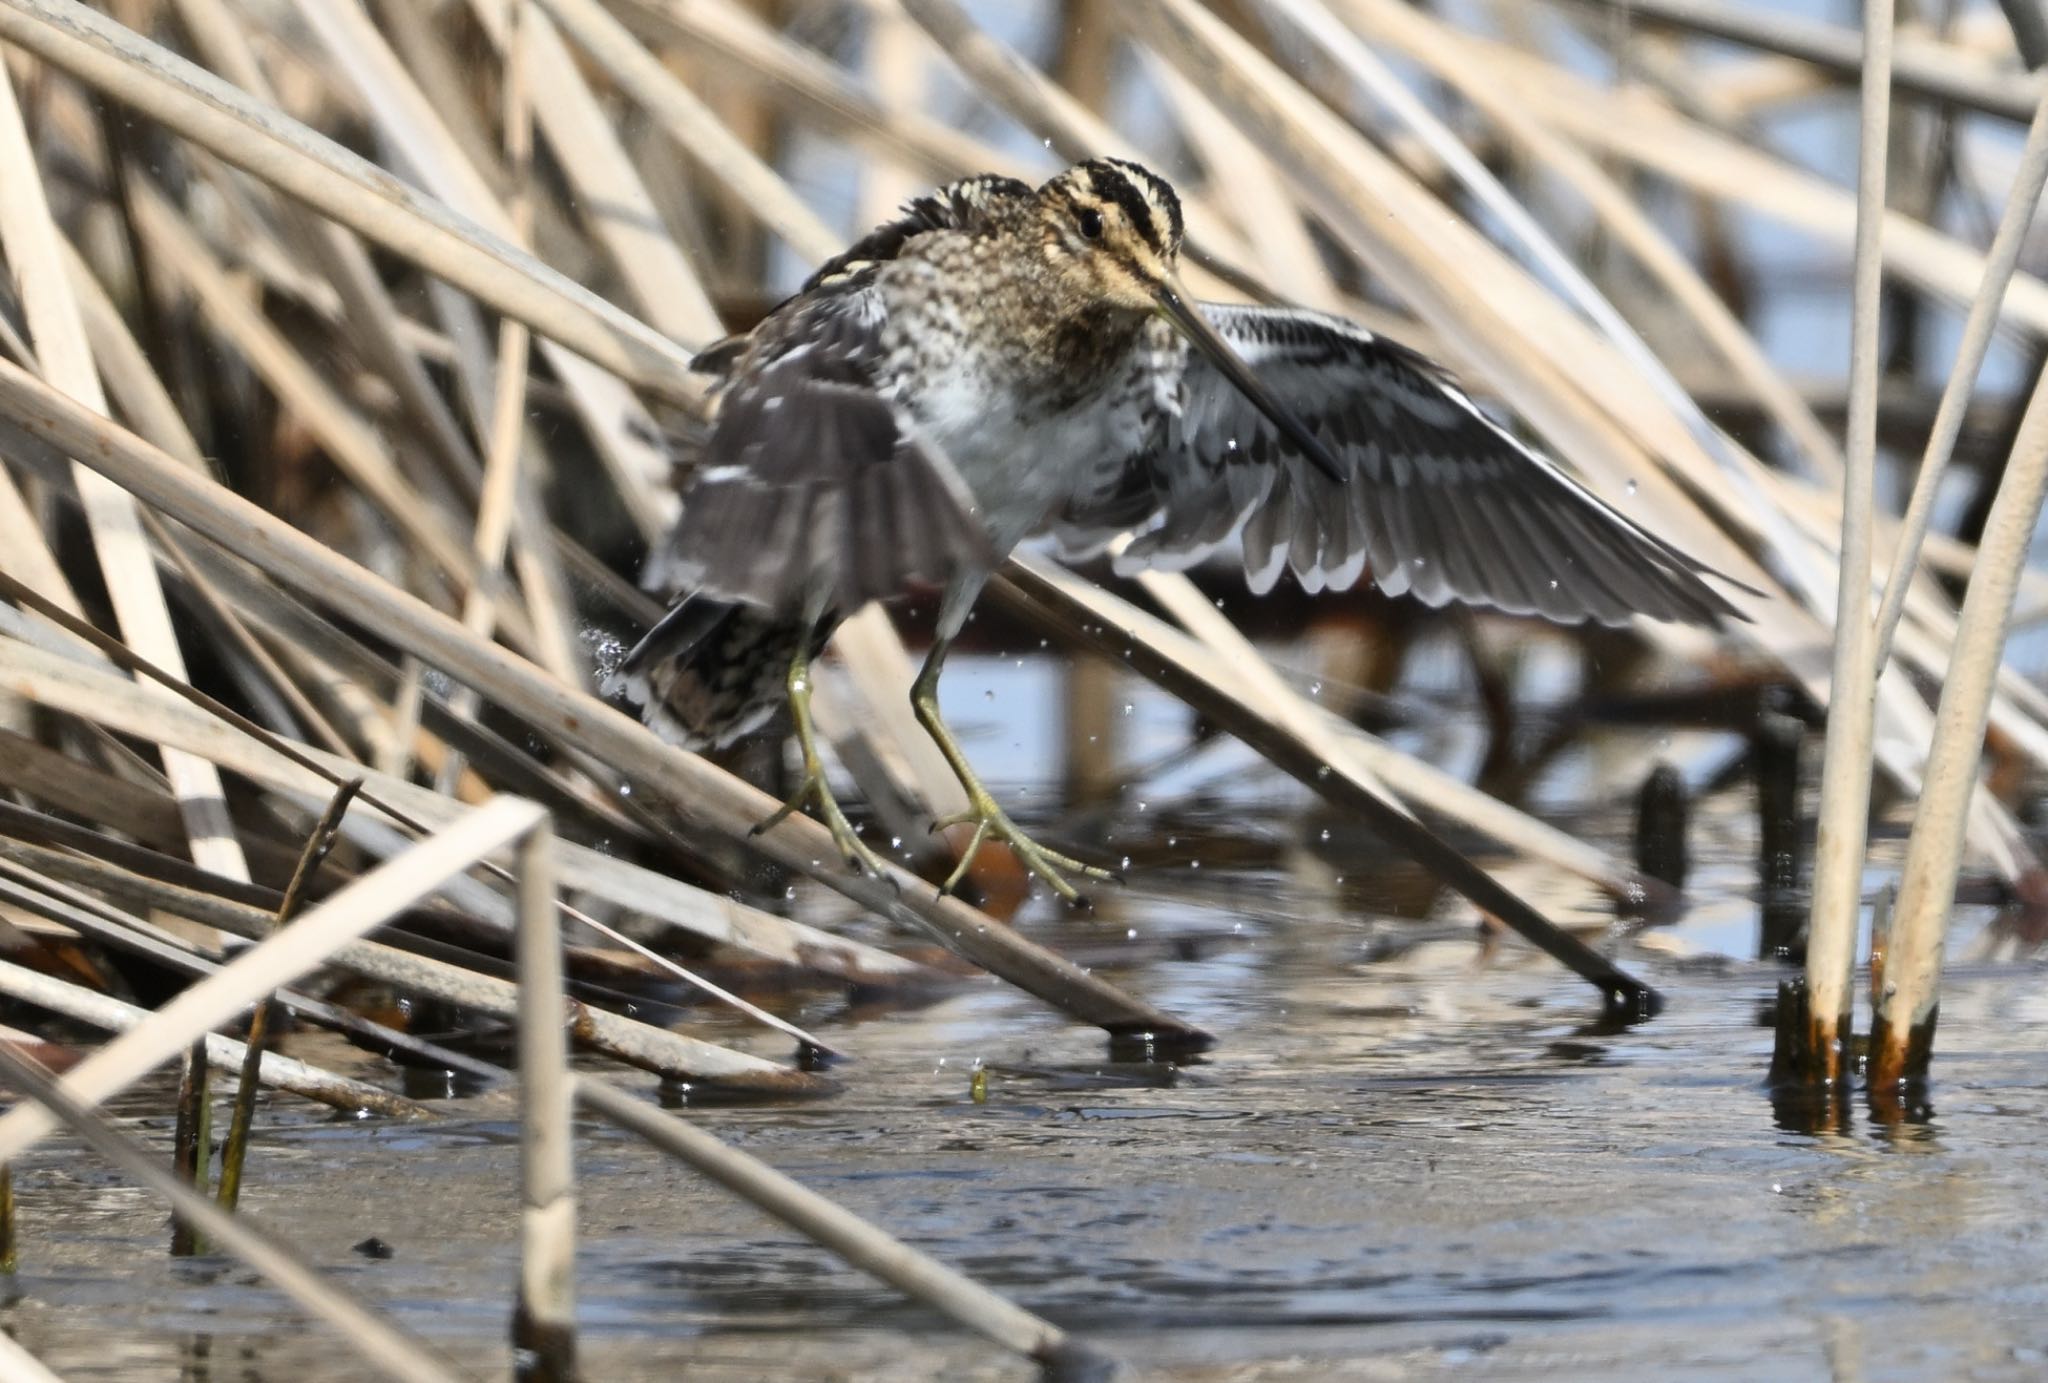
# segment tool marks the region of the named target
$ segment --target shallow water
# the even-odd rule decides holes
[[[1931,1122],[1887,1130],[1856,1111],[1849,1133],[1814,1136],[1781,1126],[1762,1081],[1770,1035],[1756,1021],[1781,972],[1740,958],[1755,944],[1747,827],[1735,793],[1695,828],[1697,908],[1678,925],[1614,944],[1617,957],[1665,991],[1667,1013],[1634,1030],[1597,1029],[1595,996],[1535,955],[1511,946],[1483,957],[1458,899],[1418,913],[1396,867],[1220,748],[1149,792],[1174,844],[1090,919],[1026,913],[1029,930],[1219,1036],[1216,1051],[1181,1066],[1117,1062],[1099,1036],[992,982],[970,982],[922,1009],[853,1013],[829,997],[805,1007],[800,1020],[853,1053],[842,1095],[821,1103],[692,1111],[704,1125],[1157,1379],[2034,1378],[2048,1362],[2048,1252],[2039,1233],[2048,1093],[2048,1013],[2040,965],[1959,966],[1944,999]],[[578,1139],[582,1353],[590,1378],[1005,1379],[1033,1372],[847,1268],[610,1127],[586,1123]],[[502,1377],[515,1261],[517,1147],[508,1096],[457,1100],[433,1127],[330,1121],[289,1102],[266,1106],[243,1205],[317,1264],[474,1373]],[[65,1142],[49,1142],[18,1166],[24,1265],[0,1308],[0,1325],[69,1379],[345,1380],[360,1376],[343,1349],[246,1270],[224,1259],[170,1260],[163,1210]],[[1509,876],[1560,921],[1598,926],[1612,916],[1590,892],[1525,869]],[[1231,833],[1297,841],[1259,872],[1195,869]],[[161,1081],[118,1107],[155,1144],[168,1143],[170,1091]],[[388,1076],[351,1049],[300,1033],[299,1054]],[[1169,743],[1168,707],[1138,698],[1133,741]],[[739,1025],[712,1022],[707,1035],[786,1056]],[[1956,954],[1969,955],[1987,916],[1962,916]],[[989,1068],[987,1104],[968,1098],[975,1063]],[[1001,763],[1005,746],[985,729],[977,750]],[[388,1259],[355,1251],[374,1235]]]

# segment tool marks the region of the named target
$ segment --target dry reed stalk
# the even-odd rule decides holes
[[[821,1078],[578,1002],[575,1010],[576,1038],[591,1051],[670,1080],[766,1093],[801,1096],[829,1093],[831,1084]],[[339,945],[324,962],[333,968],[499,1018],[516,1018],[518,998],[515,984],[431,956],[375,942],[359,941]],[[167,915],[193,917],[252,940],[266,939],[277,931],[271,911],[84,861],[45,858],[41,866],[55,878],[69,878],[131,904],[159,909]]]
[[[415,550],[432,562],[457,593],[477,588],[482,572],[446,520],[411,484],[379,434],[341,398],[323,376],[241,292],[160,190],[138,178],[132,203],[154,261],[189,289],[215,328],[277,395],[319,438],[325,454]]]
[[[1592,158],[1533,118],[1499,83],[1486,51],[1426,12],[1386,0],[1337,0],[1343,12],[1367,35],[1391,44],[1452,86],[1540,167],[1566,181],[1607,228],[1693,320],[1704,337],[1825,478],[1840,476],[1840,447],[1797,390],[1767,359],[1747,328],[1628,191]]]
[[[736,69],[732,80],[755,84],[793,115],[936,183],[979,170],[1025,177],[1033,165],[921,112],[883,104],[850,74],[821,55],[793,43],[734,0],[618,0],[612,7],[653,46],[671,42]]]
[[[1851,193],[1772,154],[1723,135],[1636,90],[1618,93],[1494,44],[1486,45],[1530,113],[1598,152],[1690,188],[1845,247],[1854,243],[1855,199]],[[1887,271],[1950,302],[1968,303],[1982,279],[1984,260],[1979,251],[1895,210],[1886,215],[1883,249]],[[2036,336],[2048,335],[2048,284],[2026,274],[2016,274],[2003,306],[2002,322]]]
[[[557,164],[573,190],[575,214],[588,226],[638,313],[665,334],[685,344],[704,345],[724,334],[724,327],[700,274],[668,233],[653,197],[619,136],[616,119],[601,104],[549,16],[536,10],[526,18],[532,84],[547,96],[534,110],[542,133],[557,154]],[[506,45],[508,0],[472,0],[471,8],[502,52]]]
[[[1967,809],[1976,786],[1994,678],[2000,663],[2018,572],[2024,566],[2048,487],[2048,373],[2037,382],[1985,527],[1978,566],[1965,595],[1953,660],[1942,690],[1936,736],[1903,867],[1885,971],[1885,996],[1872,1030],[1869,1083],[1874,1096],[1926,1078],[1936,1023],[1944,944],[1966,832]]]
[[[556,923],[556,881],[553,832],[546,825],[530,833],[520,846],[518,1067],[520,1080],[522,1213],[519,1288],[512,1329],[514,1348],[523,1352],[521,1376],[537,1383],[568,1383],[576,1377],[574,1287],[575,1214],[573,1140],[573,1105],[577,1079],[570,1072],[560,935]]]
[[[232,1215],[173,1177],[148,1150],[94,1111],[67,1083],[59,1083],[26,1058],[0,1043],[0,1080],[36,1103],[18,1105],[13,1115],[33,1114],[53,1127],[68,1127],[85,1145],[169,1203],[179,1222],[262,1273],[314,1317],[328,1322],[357,1359],[388,1377],[411,1383],[454,1383],[458,1376],[423,1344],[408,1337],[304,1264],[292,1251],[244,1217]],[[35,1378],[46,1374],[12,1372],[12,1359],[0,1354],[10,1377]]]
[[[820,1093],[828,1086],[819,1078],[611,1013],[579,1006],[578,1037],[594,1050],[669,1078],[799,1094]],[[272,911],[83,858],[73,858],[29,846],[9,850],[53,877],[72,879],[114,898],[194,920],[248,939],[271,936],[276,924]],[[509,1018],[517,1012],[516,990],[510,983],[441,961],[374,942],[352,942],[337,947],[327,961],[334,967],[479,1011]],[[17,657],[7,675],[37,696],[50,692],[53,683],[47,663],[35,663],[35,651],[15,646]],[[777,1019],[774,1025],[793,1034],[801,1044],[830,1052],[833,1047]],[[177,704],[160,702],[151,723],[168,724]],[[365,824],[348,817],[343,831],[355,837]],[[325,799],[325,792],[308,795],[313,804]]]
[[[1846,193],[1769,155],[1724,138],[1649,101],[1622,98],[1555,67],[1489,43],[1503,76],[1533,113],[1595,148],[1613,151],[1644,166],[1829,237],[1851,238],[1855,202]],[[1888,269],[1930,290],[1959,300],[1970,297],[1980,282],[1983,263],[1977,252],[1897,212],[1887,213],[1882,245]],[[1904,792],[1915,793],[1933,728],[1930,709],[1905,678],[1889,677],[1878,682],[1877,761]],[[1972,807],[1972,839],[2010,879],[2030,856],[2010,815],[1981,792]],[[2048,286],[2018,274],[2004,298],[2004,323],[2048,332]],[[1825,700],[1825,688],[1808,660],[1789,646],[1779,653],[1812,693]],[[2004,698],[1993,706],[2002,728],[2014,729],[2013,707]],[[1766,477],[1766,488],[1782,494],[1791,481]],[[1938,677],[1945,657],[1925,665]],[[1839,508],[1826,521],[1839,527]]]
[[[45,1366],[11,1336],[0,1332],[0,1372],[20,1383],[63,1383],[59,1376]],[[12,1206],[11,1177],[9,1182],[8,1203]],[[0,1168],[0,1177],[10,1176],[5,1168]]]
[[[1621,9],[1631,23],[1660,26],[1713,37],[1796,58],[1838,76],[1868,80],[1868,25],[1862,32],[1826,22],[1718,0],[1570,0],[1574,4],[1608,10]],[[1992,71],[1946,44],[1918,36],[1895,41],[1893,61],[1894,83],[1901,93],[1952,103],[1966,109],[2025,123],[2039,99],[2039,84],[2027,75]]]
[[[100,1103],[156,1069],[165,1051],[198,1040],[252,1003],[325,962],[336,949],[380,925],[397,912],[425,898],[444,883],[546,819],[543,808],[505,796],[472,813],[462,821],[338,891],[284,930],[278,930],[178,996],[72,1069],[60,1082],[65,1095],[90,1105]],[[50,1112],[22,1105],[0,1117],[0,1163],[12,1161],[57,1126]]]
[[[595,0],[536,0],[617,84],[660,125],[688,158],[741,200],[756,217],[806,260],[819,263],[843,249],[845,239],[791,192],[787,184],[720,121],[716,114],[686,87]]]
[[[1770,580],[1667,480],[1658,466],[1671,465],[1697,494],[1713,501],[1717,521],[1753,531],[1755,515],[1736,501],[1694,436],[1646,391],[1603,391],[1597,399],[1579,392],[1575,380],[1602,378],[1625,368],[1604,341],[1531,287],[1471,231],[1413,185],[1236,35],[1184,0],[1161,0],[1161,4],[1125,12],[1269,150],[1332,230],[1429,318],[1552,442],[1615,493],[1637,483],[1633,507],[1658,513],[1658,527],[1724,570],[1752,583]],[[1886,679],[1880,752],[1887,771],[1910,790],[1915,787],[1932,720],[1930,709],[1901,679]],[[1820,626],[1810,617],[1777,602],[1746,607],[1757,623],[1742,630],[1776,656],[1817,696],[1825,686],[1810,655]],[[1700,647],[1681,632],[1654,628],[1643,633],[1681,651]],[[1800,570],[1802,585],[1813,586],[1822,574],[1809,557]],[[1556,362],[1574,362],[1568,375]]]
[[[118,727],[159,727],[178,744],[274,790],[317,802],[361,771],[359,764],[285,741],[190,688],[162,680],[156,670],[113,644],[102,651],[124,656],[123,664],[184,698],[178,702],[41,650],[0,641],[0,663],[33,698]],[[564,866],[571,886],[663,921],[672,929],[784,964],[876,985],[913,982],[932,977],[917,963],[765,913],[584,846],[564,845]],[[465,810],[445,796],[398,779],[372,774],[362,800],[417,835],[452,824]],[[662,962],[681,978],[721,996],[724,992],[667,961]],[[105,797],[97,788],[95,801],[68,804],[90,816]],[[773,1023],[808,1044],[824,1045],[774,1019]],[[32,593],[19,589],[3,592],[19,600],[33,600]],[[572,920],[590,922],[580,912],[564,909]],[[112,824],[136,830],[134,823],[116,818]]]
[[[64,255],[10,80],[0,71],[0,178],[10,190],[0,201],[0,234],[41,368],[52,384],[87,407],[105,414],[107,405],[64,263]],[[185,663],[132,497],[93,473],[78,467],[72,472],[111,603],[125,638],[143,654],[182,677]],[[246,880],[248,872],[228,814],[219,777],[211,764],[171,750],[162,759],[183,813],[195,861],[223,876]]]
[[[35,847],[0,838],[0,900],[64,926],[103,945],[138,955],[175,972],[204,977],[219,967],[180,938],[37,870],[47,869],[50,856]],[[498,1068],[293,991],[283,990],[277,996],[284,1009],[308,1021],[347,1035],[359,1046],[400,1061],[452,1070],[489,1083],[502,1075]],[[40,828],[62,839],[64,824],[52,822]]]
[[[1217,721],[1273,764],[1344,811],[1360,816],[1392,845],[1486,913],[1514,931],[1600,991],[1610,1013],[1629,1021],[1653,1017],[1663,1006],[1660,995],[1552,923],[1443,840],[1356,768],[1349,756],[1330,757],[1325,736],[1294,718],[1273,719],[1237,679],[1214,678],[1195,660],[1176,655],[1178,641],[1154,627],[1142,641],[1138,635],[1139,619],[1101,620],[1073,580],[1042,562],[1012,557],[992,587],[998,594],[1031,601],[1058,611],[1080,641],[1115,657]]]
[[[1206,94],[1176,69],[1147,52],[1147,70],[1172,105],[1180,129],[1206,173],[1205,182],[1217,190],[1206,199],[1212,214],[1228,216],[1251,259],[1251,268],[1278,300],[1338,308],[1343,297],[1311,234],[1299,204],[1261,151],[1209,99]],[[1106,10],[1089,11],[1113,24],[1113,16]],[[1232,195],[1219,197],[1226,187]]]
[[[154,1016],[150,1012],[83,987],[0,960],[0,994],[105,1031],[127,1034]],[[430,1118],[433,1111],[371,1085],[332,1074],[273,1052],[263,1056],[262,1073],[264,1083],[353,1115],[366,1111],[393,1118]],[[205,1038],[208,1063],[223,1070],[239,1070],[246,1050],[244,1044],[214,1033]]]
[[[1866,850],[1879,664],[1873,657],[1872,564],[1880,303],[1893,34],[1893,0],[1866,0],[1851,334],[1849,415],[1845,453],[1838,600],[1805,970],[1807,1035],[1802,1049],[1813,1064],[1792,1074],[1806,1082],[1839,1085],[1847,1079],[1853,1011],[1852,972]]]
[[[1950,457],[1998,319],[2000,303],[2013,274],[2048,176],[2048,88],[2044,88],[2007,199],[2005,210],[1987,254],[1985,273],[1971,305],[1906,509],[1878,615],[1874,657],[1885,660],[1905,605],[1911,577],[1929,526],[1937,487]]]
[[[452,282],[621,378],[687,403],[697,396],[686,380],[688,356],[675,344],[484,229],[262,103],[74,0],[0,0],[0,36],[152,118],[232,164]]]
[[[393,388],[418,431],[445,472],[454,478],[474,474],[479,465],[453,414],[426,371],[418,352],[404,339],[404,320],[360,241],[346,230],[313,214],[289,198],[276,200],[276,210],[285,239],[311,257],[323,283],[335,293],[343,327],[381,377]],[[246,40],[243,28],[220,0],[172,0],[180,23],[207,64],[255,98],[275,105],[275,95]]]
[[[273,991],[254,1007],[245,1038],[247,1049],[239,1074],[227,1135],[222,1148],[217,1198],[222,1207],[232,1212],[237,1206],[251,1133],[262,1058],[272,1028],[283,1008],[279,991]],[[312,878],[337,841],[341,820],[363,783],[359,777],[339,787],[310,832],[275,915],[279,927],[289,922],[298,911]]]
[[[509,317],[499,323],[497,361],[485,443],[485,465],[470,546],[480,573],[501,571],[510,537],[526,437],[527,379],[530,367],[531,331]],[[508,174],[507,210],[513,243],[528,248],[533,236],[533,113],[531,95],[535,12],[522,0],[513,0],[502,42],[502,123],[505,163]],[[462,608],[463,625],[480,636],[491,636],[497,624],[497,604],[479,583],[471,586]],[[437,790],[451,794],[464,766],[460,750],[451,750],[435,772]],[[472,689],[459,688],[450,700],[451,711],[460,719],[475,719],[481,703]],[[418,698],[423,687],[417,677],[407,677],[407,697]],[[406,708],[406,714],[417,718],[417,705]]]

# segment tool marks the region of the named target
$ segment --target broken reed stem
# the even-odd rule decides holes
[[[1637,870],[1682,891],[1689,869],[1688,828],[1690,805],[1683,774],[1671,762],[1659,761],[1646,778],[1638,794],[1635,838]]]
[[[251,1018],[227,1137],[223,1148],[218,1193],[219,1204],[232,1212],[237,1205],[260,1078],[261,1062],[271,1028],[283,1014],[275,992],[257,1005]],[[334,846],[344,814],[364,783],[359,777],[341,785],[308,836],[275,917],[281,927],[298,912],[311,879]]]
[[[209,1181],[211,1152],[211,1103],[207,1044],[203,1036],[191,1043],[178,1093],[173,1152],[173,1172],[200,1195],[205,1195]],[[196,1226],[181,1217],[174,1222],[170,1253],[174,1257],[196,1256],[206,1250]]]
[[[570,1070],[561,940],[556,922],[555,844],[550,822],[543,822],[521,842],[517,958],[519,970],[518,1056],[521,1108],[521,1254],[518,1292],[511,1332],[521,1378],[527,1383],[572,1383],[576,1376],[574,1285],[575,1216],[573,1134],[574,1078]]]
[[[1799,935],[1807,916],[1801,891],[1805,860],[1805,847],[1799,810],[1801,753],[1806,727],[1798,718],[1767,707],[1759,712],[1752,741],[1758,812],[1758,868],[1760,903],[1758,958],[1798,964],[1803,958]]]
[[[1850,983],[1867,842],[1877,678],[1871,602],[1882,231],[1884,225],[1894,0],[1865,0],[1848,420],[1843,481],[1842,532],[1833,656],[1806,963],[1806,999],[1812,1032],[1798,1049],[1803,1067],[1792,1074],[1807,1082],[1839,1083],[1846,1077],[1853,1001]]]
[[[17,1223],[17,1206],[11,1165],[0,1165],[0,1274],[14,1274],[19,1269],[19,1257]]]
[[[1970,800],[1977,784],[1985,730],[2014,597],[2048,485],[2048,369],[2037,381],[1985,527],[1976,567],[1964,599],[1948,677],[1943,683],[1933,744],[1905,860],[1886,970],[1885,995],[1873,1026],[1869,1084],[1873,1094],[1925,1079],[1937,1017],[1944,944],[1966,832]]]

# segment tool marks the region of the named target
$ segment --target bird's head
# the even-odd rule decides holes
[[[1044,246],[1058,291],[1071,302],[1102,304],[1163,316],[1294,443],[1309,462],[1339,484],[1347,474],[1323,442],[1274,396],[1208,321],[1181,282],[1177,266],[1185,226],[1179,197],[1164,179],[1140,165],[1122,159],[1101,158],[1078,164],[1048,181],[1037,194]]]
[[[1079,298],[1147,312],[1155,306],[1159,285],[1175,282],[1184,224],[1180,201],[1170,185],[1155,173],[1133,162],[1106,158],[1081,163],[1054,177],[1039,190],[1038,201],[1046,251],[1060,285]]]

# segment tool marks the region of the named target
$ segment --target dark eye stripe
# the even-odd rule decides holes
[[[1178,244],[1184,233],[1183,213],[1179,199],[1169,183],[1146,167],[1126,160],[1106,159],[1099,161],[1100,165],[1115,170],[1145,192],[1153,234],[1146,237],[1158,249],[1162,240],[1169,244]]]
[[[1089,187],[1102,202],[1118,205],[1154,253],[1164,253],[1165,247],[1160,238],[1159,230],[1145,196],[1125,173],[1101,161],[1089,167]]]

